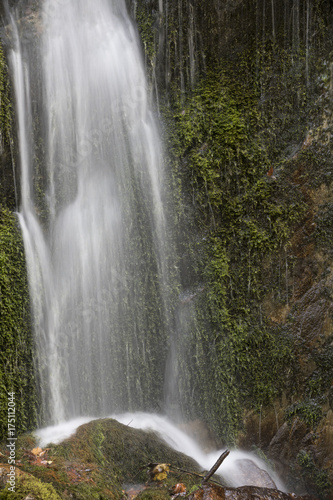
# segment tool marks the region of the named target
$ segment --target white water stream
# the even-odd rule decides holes
[[[44,0],[42,14],[27,22],[24,11],[18,23],[12,15],[12,50],[10,56],[16,98],[21,172],[21,207],[19,216],[24,239],[32,304],[37,356],[36,362],[42,393],[43,421],[52,424],[81,415],[103,415],[111,412],[152,407],[163,401],[163,367],[168,336],[168,240],[163,198],[164,194],[162,152],[158,129],[149,101],[138,35],[126,11],[125,0]]]

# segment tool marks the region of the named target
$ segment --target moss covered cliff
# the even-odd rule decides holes
[[[30,308],[24,251],[21,233],[16,216],[11,213],[6,209],[0,206],[0,312],[1,316],[0,329],[0,381],[1,385],[0,400],[0,434],[2,438],[8,435],[8,405],[7,394],[15,392],[15,427],[17,434],[32,429],[36,426],[36,395],[33,358],[33,345],[30,318]]]
[[[13,134],[12,131],[12,104],[9,81],[7,64],[2,45],[0,40],[0,186],[1,204],[11,209],[17,208],[17,191],[15,169],[12,163]]]
[[[222,440],[264,447],[296,481],[299,488],[307,487],[322,498],[328,498],[332,476],[332,456],[324,442],[332,442],[332,267],[330,213],[332,185],[332,7],[330,2],[287,0],[283,2],[256,0],[205,2],[186,0],[136,3],[134,9],[146,54],[146,63],[165,124],[177,211],[176,218],[183,290],[177,315],[185,333],[178,341],[179,392],[174,389],[174,397],[190,419],[201,418],[215,430]],[[190,236],[182,229],[190,226]]]
[[[2,49],[0,44],[0,387],[0,435],[3,440],[8,434],[8,405],[7,394],[14,391],[16,404],[15,424],[16,432],[20,433],[34,428],[36,424],[36,393],[33,360],[33,345],[31,327],[29,298],[25,258],[22,237],[17,218],[12,211],[16,206],[15,193],[15,186],[11,153],[12,135],[12,114],[9,83],[6,63]]]

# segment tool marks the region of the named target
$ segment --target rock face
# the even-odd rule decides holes
[[[332,173],[333,81],[332,44],[332,1],[318,3],[293,1],[275,2],[243,0],[239,2],[219,1],[146,2],[134,1],[140,30],[147,52],[147,68],[157,68],[160,98],[176,109],[177,148],[171,149],[183,184],[182,203],[187,203],[184,220],[188,223],[193,215],[193,233],[197,235],[188,246],[184,245],[183,281],[189,289],[196,290],[199,286],[189,256],[198,262],[207,259],[211,264],[200,268],[201,290],[188,308],[189,315],[196,309],[199,319],[189,357],[195,367],[191,373],[191,408],[225,441],[234,435],[238,444],[245,448],[259,447],[272,459],[289,484],[300,493],[308,491],[321,498],[333,498],[332,415],[333,410],[332,245]],[[251,131],[245,142],[233,126],[237,120],[237,112],[230,113],[232,99],[222,100],[221,95],[230,91],[244,117],[247,110],[240,105],[243,98],[260,114],[259,135],[255,136],[255,125],[244,125]],[[241,150],[249,153],[251,140],[261,144],[266,155],[260,175],[254,173],[259,160],[242,162]],[[147,24],[140,22],[143,10],[152,21],[154,36],[149,47]],[[228,122],[234,143],[229,150],[228,131],[223,128],[222,117]],[[210,240],[206,248],[202,243],[198,255],[193,257],[193,247],[203,240]],[[233,79],[245,82],[240,100]],[[259,195],[259,186],[266,179],[270,193]],[[257,237],[245,239],[248,223]],[[180,90],[178,103],[171,88],[171,83]],[[222,67],[229,78],[227,84],[222,70],[217,76],[216,67]],[[211,79],[219,90],[216,94],[208,83]],[[248,88],[256,89],[250,104]],[[255,200],[255,207],[246,206],[248,198]],[[193,386],[200,377],[204,382],[197,389]],[[279,241],[278,233],[283,226],[286,231]],[[242,375],[241,365],[251,359]],[[269,235],[274,234],[274,243],[269,243]],[[242,186],[246,184],[246,194],[242,195]],[[264,221],[269,221],[266,236]],[[251,171],[253,175],[250,180],[245,174]],[[209,396],[202,394],[208,386]],[[237,316],[237,327],[231,320]],[[215,105],[219,113],[211,113]],[[309,45],[311,35],[315,43]],[[239,152],[233,156],[233,147]]]

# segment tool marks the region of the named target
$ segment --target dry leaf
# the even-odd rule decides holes
[[[32,454],[36,456],[38,456],[44,451],[40,448],[38,447],[36,448],[35,448],[32,450],[31,451]]]
[[[150,470],[150,474],[152,478],[153,481],[162,481],[167,478],[167,477],[169,470],[169,465],[171,464],[157,464]]]
[[[182,483],[177,483],[176,485],[172,487],[172,493],[173,495],[180,494],[185,494],[186,492],[186,486]]]

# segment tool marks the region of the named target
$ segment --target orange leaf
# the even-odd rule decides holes
[[[172,487],[172,493],[173,495],[182,493],[186,493],[186,486],[182,483],[177,483],[176,485]]]

